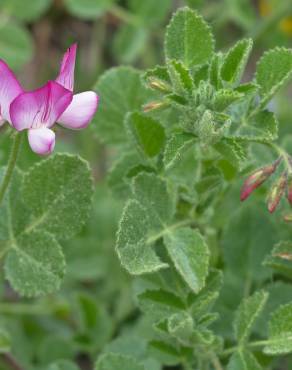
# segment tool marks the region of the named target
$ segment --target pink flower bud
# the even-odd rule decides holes
[[[241,201],[243,201],[248,198],[251,193],[257,188],[274,173],[276,169],[282,158],[281,157],[273,163],[267,166],[258,169],[251,174],[245,181],[242,187],[240,197]]]
[[[286,188],[287,182],[287,175],[286,171],[281,174],[281,175],[276,181],[273,185],[268,195],[267,201],[268,207],[269,212],[272,213],[275,211],[283,195]]]

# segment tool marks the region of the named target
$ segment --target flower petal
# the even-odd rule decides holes
[[[69,47],[63,57],[59,74],[57,78],[56,77],[56,82],[57,82],[67,89],[71,91],[73,91],[74,85],[74,78],[75,62],[76,58],[77,44],[75,43]]]
[[[36,153],[40,155],[46,155],[51,154],[54,149],[55,145],[55,133],[51,129],[45,128],[40,128],[36,129],[29,129],[28,132],[28,138],[31,149]]]
[[[1,114],[2,118],[10,122],[11,123],[10,115],[9,112],[9,108],[11,103],[17,96],[23,92],[23,90],[20,85],[20,84],[14,74],[3,60],[0,60],[0,100]]]
[[[74,95],[71,103],[58,120],[58,123],[67,128],[72,129],[81,129],[86,127],[89,123],[93,117],[96,111],[98,105],[99,99],[96,93],[92,91],[89,91]]]
[[[25,92],[19,95],[12,103],[10,107],[10,114],[13,127],[19,131],[30,128],[51,127],[70,104],[72,100],[72,93],[54,81],[49,81],[47,84],[40,88],[31,92]]]

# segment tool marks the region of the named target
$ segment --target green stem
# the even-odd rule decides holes
[[[276,343],[279,341],[277,340],[272,340],[266,339],[268,340],[261,340],[248,343],[245,344],[243,348],[243,346],[234,346],[227,349],[220,353],[220,357],[224,357],[229,355],[237,351],[244,349],[244,347],[248,348],[262,347],[267,345]]]
[[[3,302],[5,303],[0,303],[0,314],[9,315],[47,315],[52,314],[53,310],[53,308],[47,305],[43,304],[35,304],[21,303],[17,303]]]
[[[223,368],[219,359],[215,353],[212,353],[211,360],[213,366],[215,370],[223,370]]]
[[[14,141],[12,147],[5,174],[4,175],[1,186],[0,187],[0,205],[5,195],[7,189],[11,180],[16,163],[21,143],[22,135],[19,131],[18,133],[16,133],[14,137]]]
[[[286,151],[276,144],[274,143],[265,143],[269,146],[276,151],[276,153],[280,155],[283,159],[284,163],[285,163],[288,174],[292,174],[292,165],[291,160],[289,155]]]

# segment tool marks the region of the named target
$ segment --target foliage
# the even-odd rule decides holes
[[[64,129],[59,129],[65,140],[57,148],[58,154],[42,159],[29,153],[24,143],[0,206],[0,255],[3,266],[0,283],[0,369],[43,370],[165,370],[239,370],[288,369],[292,359],[292,302],[291,298],[292,250],[290,226],[292,197],[292,158],[289,153],[291,113],[285,88],[292,79],[292,51],[283,42],[258,56],[259,47],[270,43],[263,36],[272,23],[277,26],[287,11],[286,6],[279,6],[275,13],[264,15],[259,28],[253,8],[240,0],[208,1],[190,0],[182,2],[185,6],[175,9],[173,1],[135,1],[96,0],[29,1],[26,8],[20,0],[1,0],[0,7],[4,22],[0,30],[0,56],[18,70],[33,56],[33,29],[44,29],[38,23],[50,18],[64,17],[90,28],[91,43],[102,42],[106,57],[97,56],[95,47],[88,46],[93,63],[100,62],[101,66],[90,69],[90,62],[82,54],[77,68],[79,84],[84,85],[105,68],[92,89],[101,97],[101,105],[87,131],[72,139]],[[15,137],[11,127],[6,126],[1,139],[0,195],[9,169],[8,146]],[[235,23],[242,38],[224,44],[224,27]],[[84,63],[89,67],[84,76],[79,74]]]

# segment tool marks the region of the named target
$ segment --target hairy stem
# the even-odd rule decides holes
[[[0,188],[0,205],[5,195],[7,189],[11,180],[16,163],[21,144],[22,134],[19,132],[17,132],[14,137],[14,139],[10,155],[6,169]]]

